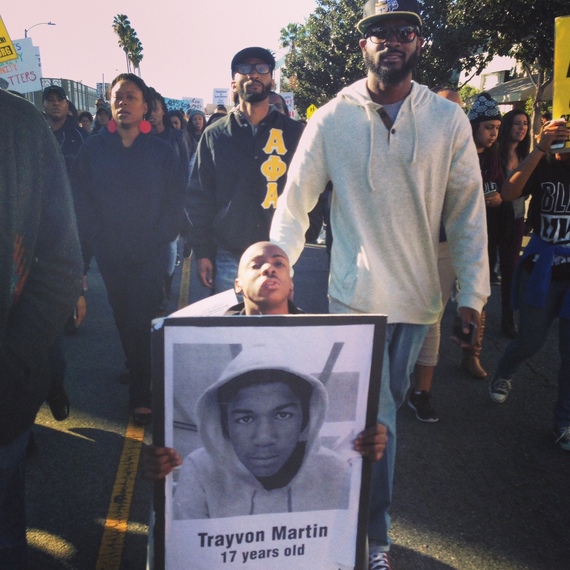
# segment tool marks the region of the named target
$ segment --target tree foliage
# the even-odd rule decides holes
[[[123,14],[119,14],[114,17],[113,24],[113,29],[119,38],[118,41],[119,47],[125,52],[127,72],[136,71],[140,75],[140,64],[143,58],[143,47],[138,37],[127,16]]]
[[[554,19],[568,12],[568,0],[422,0],[421,13],[424,24],[423,31],[426,43],[416,79],[430,87],[456,81],[460,71],[473,69],[479,74],[494,56],[511,56],[521,63],[528,75],[535,79],[537,90],[534,99],[540,103],[543,90],[552,78],[554,39]],[[359,0],[317,0],[317,8],[304,25],[298,25],[296,41],[286,59],[286,75],[295,89],[296,102],[301,115],[309,104],[320,106],[329,100],[343,87],[364,75],[361,53],[358,45],[359,35],[355,27],[362,16],[363,1]],[[288,40],[289,26],[281,31],[281,43]]]
[[[300,25],[295,48],[287,55],[285,75],[295,93],[295,103],[300,114],[304,116],[308,107],[313,104],[319,107],[336,95],[340,89],[364,76],[363,65],[358,42],[360,37],[355,27],[362,15],[362,0],[317,0],[317,7],[314,13],[310,15],[304,25]]]

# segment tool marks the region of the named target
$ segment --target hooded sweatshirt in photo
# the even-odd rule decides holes
[[[283,359],[276,358],[275,353],[269,354],[267,347],[251,347],[242,351],[226,368],[217,382],[210,386],[198,400],[197,411],[198,428],[204,447],[194,451],[185,458],[174,498],[174,518],[179,520],[216,518],[264,514],[340,509],[349,509],[350,465],[338,455],[320,445],[319,433],[325,420],[328,400],[326,390],[322,383],[313,376],[297,370]],[[295,474],[284,486],[269,489],[257,479],[239,459],[230,440],[223,430],[218,395],[219,389],[233,379],[249,371],[270,369],[288,372],[312,385],[308,423],[299,436],[300,463]]]

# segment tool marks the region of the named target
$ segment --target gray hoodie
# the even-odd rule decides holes
[[[190,454],[185,458],[174,499],[174,519],[191,519],[214,518],[260,514],[337,509],[347,509],[349,501],[350,466],[333,452],[320,446],[319,433],[325,419],[327,406],[327,392],[322,383],[313,376],[295,369],[291,362],[291,355],[260,345],[244,349],[226,368],[217,382],[210,386],[198,400],[197,407],[198,427],[204,446]],[[304,452],[300,466],[293,477],[284,486],[268,489],[239,459],[222,423],[218,394],[221,387],[247,372],[267,369],[288,372],[308,383],[313,389],[310,397],[308,422],[299,436]]]
[[[271,241],[281,246],[294,264],[303,249],[305,232],[309,223],[307,212],[311,211],[328,182],[332,181],[331,224],[335,238],[332,246],[329,285],[329,298],[346,307],[346,312],[357,312],[387,314],[389,323],[430,324],[436,322],[441,309],[441,296],[437,265],[439,230],[442,219],[448,238],[453,265],[459,280],[458,304],[481,311],[490,293],[489,283],[485,210],[479,164],[469,122],[460,107],[414,82],[410,93],[403,102],[391,129],[387,129],[379,115],[380,105],[372,101],[364,79],[342,90],[336,98],[315,112],[305,130],[289,170],[286,188],[278,203],[271,230]]]

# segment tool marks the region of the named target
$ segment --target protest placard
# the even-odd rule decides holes
[[[156,365],[153,397],[159,402],[159,417],[155,426],[155,444],[173,447],[185,458],[182,467],[157,485],[155,496],[156,522],[154,537],[155,568],[176,569],[186,567],[197,569],[236,568],[272,570],[345,570],[363,567],[371,465],[353,450],[353,441],[361,431],[376,423],[386,319],[380,315],[290,315],[253,317],[238,316],[169,318],[152,334]]]

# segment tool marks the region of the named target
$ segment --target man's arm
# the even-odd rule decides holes
[[[197,147],[195,163],[191,173],[186,202],[186,210],[190,222],[185,237],[193,250],[197,260],[198,277],[203,286],[213,288],[213,264],[215,256],[215,246],[213,240],[213,221],[216,215],[215,182],[215,165],[209,144],[214,144],[203,135]]]
[[[60,333],[80,293],[82,274],[82,262],[69,185],[63,159],[55,140],[44,119],[28,102],[22,102],[18,124],[21,137],[4,128],[3,133],[9,141],[10,149],[3,153],[3,158],[18,169],[18,177],[10,181],[10,190],[15,200],[9,210],[11,221],[6,231],[10,240],[15,236],[17,241],[11,244],[13,257],[13,277],[18,279],[12,298],[12,304],[1,325],[0,352],[0,421],[0,442],[7,441],[31,423],[47,392],[49,377],[47,348]],[[11,102],[15,108],[20,104]]]
[[[305,234],[309,225],[309,212],[312,211],[329,181],[327,171],[323,143],[318,122],[319,116],[318,111],[303,132],[287,174],[287,181],[283,194],[280,196],[271,226],[270,240],[280,246],[287,254],[293,266],[302,253],[305,241]]]
[[[61,155],[51,132],[46,127],[38,132],[36,149],[28,149],[37,157],[42,157],[37,169],[41,172],[35,177],[40,187],[41,205],[41,209],[35,249],[27,253],[34,258],[20,296],[11,311],[8,327],[8,347],[24,362],[33,362],[37,347],[47,345],[61,330],[80,294],[83,272],[83,267],[69,183]]]
[[[449,150],[452,154],[443,209],[443,221],[452,259],[452,264],[458,278],[459,288],[457,298],[464,329],[468,327],[469,320],[479,323],[479,316],[490,294],[490,284],[487,245],[487,234],[485,206],[479,162],[472,136],[471,125],[459,107],[454,118],[455,136],[451,142]]]

